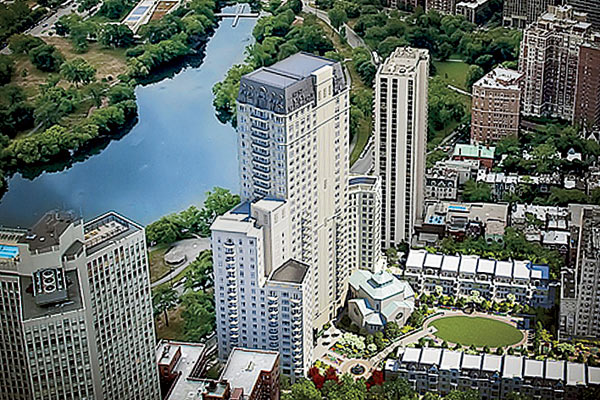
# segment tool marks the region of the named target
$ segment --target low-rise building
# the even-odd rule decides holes
[[[402,276],[407,280],[416,293],[435,293],[437,286],[441,287],[444,295],[455,296],[470,296],[475,289],[485,299],[499,301],[508,300],[508,294],[514,295],[517,302],[534,306],[550,307],[552,303],[549,288],[549,267],[544,265],[536,265],[528,261],[499,261],[491,259],[485,259],[478,256],[459,256],[428,253],[426,250],[412,250],[409,254]]]
[[[381,247],[381,209],[382,205],[381,198],[381,179],[377,176],[352,176],[349,180],[349,224],[348,233],[350,237],[351,249],[350,253],[352,269],[365,269],[374,272],[382,269],[385,262],[382,256]]]
[[[461,161],[448,159],[436,162],[436,164],[426,172],[433,174],[449,173],[456,174],[458,178],[458,185],[461,186],[465,184],[469,180],[476,180],[480,166],[480,162],[477,160],[463,160]]]
[[[402,327],[414,310],[415,302],[414,292],[408,283],[400,280],[388,272],[382,271],[377,273],[361,270],[355,270],[349,280],[349,286],[351,298],[348,302],[348,315],[352,321],[369,332],[381,331],[388,322],[395,322]]]
[[[455,147],[452,158],[459,161],[466,160],[476,160],[480,162],[480,166],[484,168],[490,169],[494,166],[495,147],[480,145],[458,144]]]
[[[448,14],[452,15],[455,14],[456,8],[456,0],[426,0],[426,11],[435,10],[443,14]]]
[[[449,169],[432,169],[427,171],[425,178],[425,200],[457,200],[458,194],[459,179],[458,174],[455,170]]]
[[[437,240],[444,237],[452,237],[457,240],[462,240],[466,237],[483,237],[489,242],[502,242],[505,230],[508,224],[508,218],[509,208],[508,204],[486,203],[465,203],[443,202],[435,202],[427,205],[423,223],[419,228],[420,237],[424,234],[435,235],[432,239]]]
[[[548,193],[552,187],[563,188],[563,182],[559,173],[534,176],[527,175],[507,174],[500,172],[491,172],[484,170],[479,170],[476,180],[479,183],[485,183],[491,186],[493,198],[498,201],[504,199],[505,195],[509,193],[515,193],[520,184],[535,186],[538,191],[542,193]]]
[[[586,387],[600,385],[600,368],[572,362],[550,360],[540,361],[521,356],[482,354],[476,355],[439,348],[405,348],[400,350],[397,360],[386,360],[384,374],[386,380],[400,378],[407,380],[412,388],[422,395],[428,392],[435,392],[445,396],[452,390],[465,391],[471,389],[478,390],[482,399],[497,399],[506,398],[509,393],[515,392],[531,398],[550,400],[560,399],[569,400],[580,399]]]
[[[207,365],[207,350],[204,344],[172,341],[161,341],[157,346],[156,352],[164,400],[279,400],[279,353],[274,351],[258,350],[252,350],[241,348],[234,348],[229,356],[219,379],[215,380],[203,378],[205,374]]]
[[[495,143],[506,137],[517,137],[519,132],[520,116],[521,86],[524,74],[501,67],[498,67],[491,71],[473,85],[471,125],[471,141],[476,144],[486,144]]]

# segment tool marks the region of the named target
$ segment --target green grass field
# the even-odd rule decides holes
[[[455,86],[464,90],[467,90],[466,85],[466,77],[469,69],[469,65],[463,62],[456,62],[448,61],[442,62],[438,61],[434,61],[434,67],[435,65],[437,75],[445,79],[450,83]]]
[[[436,320],[430,324],[439,330],[434,334],[439,338],[452,343],[459,343],[464,346],[469,346],[474,345],[478,347],[488,346],[492,348],[509,346],[517,343],[523,338],[523,334],[513,326],[503,322],[488,318],[478,317],[454,316],[452,317],[447,317]]]

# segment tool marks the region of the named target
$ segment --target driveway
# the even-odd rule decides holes
[[[180,258],[181,255],[184,260],[174,268],[173,271],[151,284],[152,288],[168,282],[184,270],[202,251],[209,250],[211,247],[211,243],[210,238],[196,238],[192,239],[186,239],[174,243],[172,248],[165,255],[165,259],[167,259],[175,254],[178,256],[174,258]]]

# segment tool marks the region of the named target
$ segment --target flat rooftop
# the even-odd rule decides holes
[[[272,371],[275,367],[277,363],[279,352],[260,350],[251,350],[239,348],[234,348],[230,355],[220,378],[220,380],[227,380],[231,386],[232,390],[236,388],[242,388],[245,396],[250,396],[262,371]]]
[[[309,268],[308,265],[292,259],[290,259],[283,264],[272,273],[269,280],[273,281],[290,283],[301,284]]]
[[[83,309],[83,302],[81,296],[80,284],[77,272],[73,270],[66,272],[67,288],[67,299],[59,303],[45,306],[41,306],[37,304],[33,295],[33,282],[31,276],[20,276],[22,302],[23,306],[23,319],[28,320],[42,317],[46,317]]]
[[[168,399],[178,400],[179,399],[201,399],[207,383],[205,381],[195,379],[194,374],[198,362],[201,362],[205,349],[205,345],[201,343],[191,343],[168,341],[161,341],[156,348],[157,363],[162,364],[170,364],[177,350],[181,349],[181,356],[179,360],[176,364],[173,371],[175,373],[181,373],[180,377],[174,384],[171,390],[171,393]],[[190,376],[193,380],[189,380]]]
[[[114,212],[109,212],[95,219],[85,223],[84,228],[86,254],[90,255],[103,249],[116,241],[126,237],[133,233],[141,230],[140,226]]]
[[[60,237],[64,232],[76,219],[71,213],[58,211],[46,213],[28,232],[28,233],[20,238],[18,242],[27,244],[31,252],[38,251],[58,245],[60,240]]]

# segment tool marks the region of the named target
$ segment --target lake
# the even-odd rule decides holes
[[[223,78],[230,66],[243,60],[245,47],[253,40],[251,33],[256,20],[242,18],[234,29],[230,18],[223,20],[206,46],[204,59],[201,66],[185,68],[174,76],[136,89],[139,117],[139,122],[122,139],[111,142],[103,151],[61,172],[45,173],[30,181],[17,173],[8,182],[8,191],[0,201],[0,224],[12,226],[29,226],[48,210],[59,208],[73,210],[87,220],[108,210],[114,210],[143,224],[151,222],[166,214],[182,210],[193,204],[201,205],[208,190],[218,185],[238,193],[237,149],[235,130],[229,125],[224,125],[216,118],[212,102],[212,86]]]

